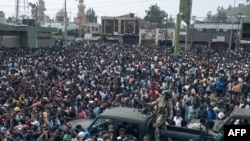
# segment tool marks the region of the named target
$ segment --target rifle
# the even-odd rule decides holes
[[[155,111],[153,107],[148,105],[142,101],[140,100],[138,99],[140,98],[134,98],[135,110],[136,110],[142,113],[143,114],[145,114],[150,115],[155,113]]]

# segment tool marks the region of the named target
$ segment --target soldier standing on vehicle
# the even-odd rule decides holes
[[[156,106],[156,110],[157,116],[155,121],[153,125],[155,132],[155,141],[160,141],[160,129],[165,128],[166,128],[166,123],[165,123],[168,118],[169,120],[169,115],[167,114],[172,113],[167,110],[169,110],[168,106],[168,102],[170,98],[171,100],[171,91],[164,91],[160,97],[155,101],[151,103],[146,104],[152,106]]]

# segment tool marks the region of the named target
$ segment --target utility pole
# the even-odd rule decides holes
[[[18,23],[19,15],[19,0],[16,0],[16,23]]]
[[[233,13],[231,19],[232,17],[231,22],[231,24],[232,28],[231,26],[230,38],[229,47],[231,51],[232,49],[233,35],[233,31],[234,25],[233,27],[234,21],[235,16],[234,18],[235,10],[235,0],[234,0]]]
[[[181,16],[182,16],[181,13],[178,13],[176,19],[176,27],[175,32],[174,47],[174,56],[176,57],[178,55],[179,51],[179,38],[180,30]]]
[[[175,34],[174,45],[174,56],[176,57],[178,55],[179,51],[179,43],[180,29],[180,25],[183,20],[187,25],[186,32],[185,45],[185,49],[187,48],[189,41],[188,42],[190,33],[189,32],[191,17],[192,4],[192,0],[180,0],[179,11],[178,15],[177,13],[176,24]]]
[[[65,10],[64,17],[64,25],[65,25],[64,27],[65,29],[64,33],[65,43],[66,48],[68,43],[67,40],[67,23],[68,25],[67,18],[67,13],[66,0],[65,1],[65,8],[64,12]]]
[[[166,16],[166,29],[165,42],[165,46],[167,46],[168,32],[167,28],[168,30],[168,13]]]
[[[237,16],[238,22],[237,32],[236,37],[235,49],[238,49],[239,41],[240,34],[238,33],[240,33],[239,30],[240,23],[241,19],[241,15],[243,14],[239,13]]]

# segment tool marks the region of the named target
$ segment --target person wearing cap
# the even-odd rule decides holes
[[[39,121],[35,120],[36,121],[30,122],[32,126],[33,125],[39,127],[40,125]]]
[[[166,91],[163,91],[161,96],[156,100],[151,103],[147,103],[147,105],[152,106],[156,106],[156,110],[157,116],[153,126],[155,130],[155,141],[159,141],[160,139],[160,134],[159,132],[160,128],[166,128],[166,124],[165,123],[167,119],[171,119],[169,117],[169,113],[172,113],[167,110],[169,110],[168,105],[169,107],[168,100],[172,98],[171,95],[171,91],[164,90]]]
[[[21,111],[20,107],[15,107],[14,110],[16,112],[20,112]]]
[[[36,120],[33,121],[29,123],[31,124],[32,137],[38,139],[42,133],[42,131],[40,127],[40,122]]]

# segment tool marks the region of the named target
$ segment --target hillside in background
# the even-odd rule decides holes
[[[211,11],[208,11],[207,16],[204,21],[205,22],[230,22],[235,21],[233,22],[238,22],[240,18],[239,16],[244,19],[244,22],[250,22],[250,3],[244,4],[242,3],[237,6],[233,7],[230,5],[226,8],[222,7],[218,7],[217,9],[217,13],[212,15]]]
[[[233,8],[231,7],[230,9],[230,5],[226,10],[225,8],[225,11],[229,17],[230,16],[233,15],[237,17],[239,13],[240,14],[243,16],[245,16],[247,17],[245,18],[249,20],[250,16],[250,4],[239,4],[237,7]]]

